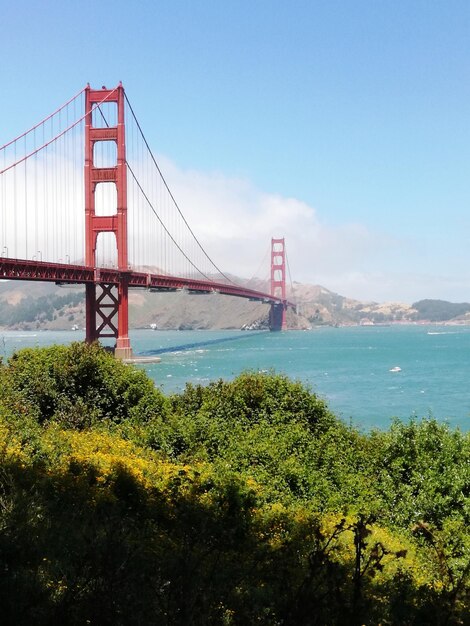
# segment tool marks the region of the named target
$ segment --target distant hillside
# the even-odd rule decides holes
[[[84,318],[85,305],[83,288],[69,287],[63,288],[51,283],[47,283],[19,281],[5,281],[0,283],[0,326],[6,328],[39,329],[69,329],[76,323],[81,323]]]
[[[130,313],[130,322],[133,328],[149,327],[153,323],[159,328],[174,329],[211,329],[238,328],[254,325],[262,326],[267,323],[269,312],[269,305],[238,298],[223,296],[217,294],[205,295],[191,295],[184,291],[172,293],[153,293],[143,290],[131,290],[129,295]],[[62,329],[69,330],[74,326],[85,327],[85,296],[83,288],[59,287],[52,283],[18,282],[0,282],[0,328],[28,330],[41,329],[57,330]],[[308,326],[308,322],[303,322],[303,327]]]
[[[419,318],[426,319],[433,322],[444,321],[455,319],[465,319],[470,312],[470,303],[453,303],[441,300],[434,300],[426,299],[417,302],[412,305],[413,307],[418,313]]]
[[[412,304],[363,302],[342,296],[321,286],[295,283],[288,297],[298,302],[298,316],[292,311],[288,311],[288,325],[292,328],[307,328],[320,325],[345,325],[411,322],[443,322],[470,323],[470,303],[453,303],[440,300],[422,300]],[[131,290],[130,295],[130,320],[133,328],[144,328],[154,324],[160,329],[236,329],[244,327],[259,328],[267,327],[269,305],[217,294],[207,295],[196,295],[185,292],[165,293],[150,293],[144,290]],[[85,310],[84,289],[80,287],[60,287],[52,283],[3,281],[0,285],[0,328],[31,330],[39,329],[68,330],[75,326],[83,329],[85,322]],[[268,291],[267,283],[260,280],[245,281],[234,279],[257,290]]]

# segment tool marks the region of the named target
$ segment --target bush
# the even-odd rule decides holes
[[[73,343],[69,346],[57,346],[22,350],[14,354],[0,370],[4,404],[20,406],[22,411],[34,416],[40,423],[58,421],[67,427],[84,428],[101,420],[117,422],[137,416],[143,421],[165,413],[167,402],[145,373],[120,362],[96,344]]]
[[[218,381],[206,387],[188,385],[183,393],[165,399],[143,372],[125,365],[95,345],[77,345],[20,351],[0,366],[0,595],[3,624],[69,624],[258,625],[453,624],[468,624],[470,559],[469,525],[470,437],[432,420],[395,422],[389,431],[364,434],[338,420],[318,397],[299,383],[275,374],[245,373],[230,382]]]

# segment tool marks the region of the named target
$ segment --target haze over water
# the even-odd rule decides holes
[[[145,365],[146,372],[165,393],[182,390],[187,382],[206,384],[211,380],[220,378],[229,379],[246,369],[267,371],[271,369],[307,383],[311,389],[325,399],[336,414],[362,428],[387,428],[393,416],[407,419],[413,415],[424,417],[430,415],[468,431],[470,426],[470,328],[457,326],[374,326],[376,327],[320,328],[310,331],[290,331],[282,333],[228,331],[161,331],[139,330],[130,332],[135,354],[160,355],[162,363]],[[7,355],[17,348],[83,340],[82,332],[37,332],[5,331],[0,334],[0,354]],[[389,371],[398,367],[400,371]]]

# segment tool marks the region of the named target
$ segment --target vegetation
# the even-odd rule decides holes
[[[82,291],[78,293],[59,295],[52,294],[38,297],[28,296],[24,298],[17,304],[13,306],[6,301],[0,300],[0,326],[12,326],[18,324],[29,324],[34,323],[38,326],[47,322],[51,322],[58,316],[63,316],[65,310],[83,303],[84,301],[84,295]]]
[[[433,322],[446,321],[462,316],[463,316],[470,311],[470,303],[452,303],[447,301],[426,299],[412,304],[413,308],[417,310],[419,318],[428,320]]]
[[[338,420],[323,402],[301,384],[275,374],[245,373],[231,382],[217,381],[206,387],[188,385],[183,393],[165,398],[143,372],[122,364],[97,346],[77,345],[20,351],[0,366],[0,593],[3,624],[84,624],[251,625],[468,624],[470,601],[470,437],[433,420],[395,422],[387,432],[361,433]]]

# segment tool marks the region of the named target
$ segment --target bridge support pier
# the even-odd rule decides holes
[[[87,283],[86,288],[86,340],[89,344],[102,338],[116,338],[116,344],[114,350],[115,358],[126,359],[132,358],[132,350],[128,334],[128,276],[124,272],[118,285],[102,283]]]
[[[85,330],[86,330],[85,340],[87,343],[91,343],[97,339],[96,330],[96,283],[87,283],[85,287],[85,296],[86,326]]]
[[[273,303],[270,308],[269,319],[269,331],[278,331],[287,330],[286,315],[287,306],[283,303]]]
[[[122,273],[118,288],[118,331],[116,337],[115,357],[121,359],[128,359],[132,358],[132,350],[128,333],[128,275]]]

